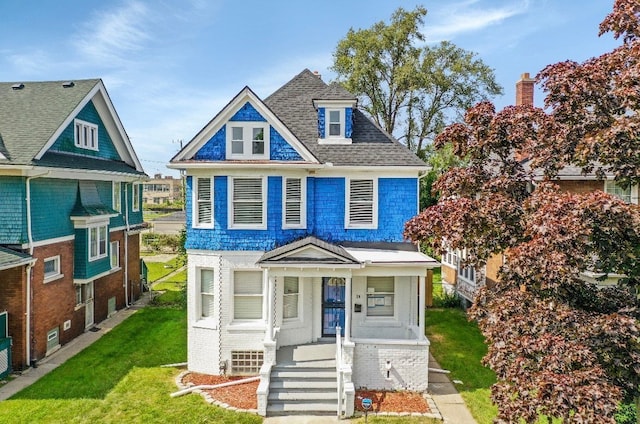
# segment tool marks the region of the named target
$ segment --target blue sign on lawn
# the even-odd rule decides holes
[[[363,409],[367,410],[371,409],[372,405],[372,400],[369,398],[363,398],[361,402]]]

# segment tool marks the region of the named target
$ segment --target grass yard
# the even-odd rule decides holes
[[[460,309],[448,308],[446,309],[429,309],[426,314],[426,332],[431,344],[430,349],[432,354],[443,368],[451,371],[449,378],[453,380],[460,380],[464,383],[456,386],[470,411],[479,424],[492,423],[497,413],[497,408],[490,402],[490,386],[496,381],[495,374],[488,368],[481,365],[481,359],[486,353],[487,349],[482,335],[475,324],[467,320],[465,312]]]
[[[186,283],[187,279],[187,273],[186,269],[174,275],[170,278],[161,282],[157,283],[153,285],[153,290],[159,291],[163,290],[172,291],[179,291],[183,288]]]
[[[178,266],[177,260],[179,259],[175,258],[167,262],[157,262],[145,261],[148,271],[148,279],[149,283],[152,283],[176,270]],[[186,282],[186,275],[185,280]]]

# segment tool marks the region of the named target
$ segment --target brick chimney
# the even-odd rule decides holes
[[[528,105],[533,106],[534,100],[534,87],[536,80],[530,77],[530,73],[523,73],[520,80],[516,84],[516,106],[524,105]]]

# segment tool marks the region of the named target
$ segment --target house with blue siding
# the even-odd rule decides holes
[[[188,366],[191,371],[210,374],[259,375],[258,406],[259,414],[324,413],[352,416],[355,388],[423,390],[427,388],[429,342],[424,335],[425,288],[433,268],[440,265],[403,240],[403,224],[417,213],[419,178],[427,169],[424,162],[373,123],[358,107],[357,98],[336,83],[327,84],[317,75],[306,69],[264,100],[246,86],[171,160],[169,167],[186,172],[186,215],[188,266]]]
[[[146,176],[101,79],[70,81],[0,83],[0,313],[6,312],[8,335],[11,339],[11,350],[0,350],[0,363],[21,370],[31,366],[101,321],[137,300],[141,293],[139,247],[139,233],[143,226],[140,184]]]

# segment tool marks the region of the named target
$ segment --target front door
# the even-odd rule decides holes
[[[83,285],[83,300],[85,304],[85,328],[91,327],[94,323],[94,281],[90,282],[90,283]]]
[[[323,293],[322,304],[322,337],[329,336],[336,336],[336,327],[341,327],[341,335],[344,335],[345,311],[345,279],[336,277],[323,277],[322,281],[323,285],[322,289]]]

